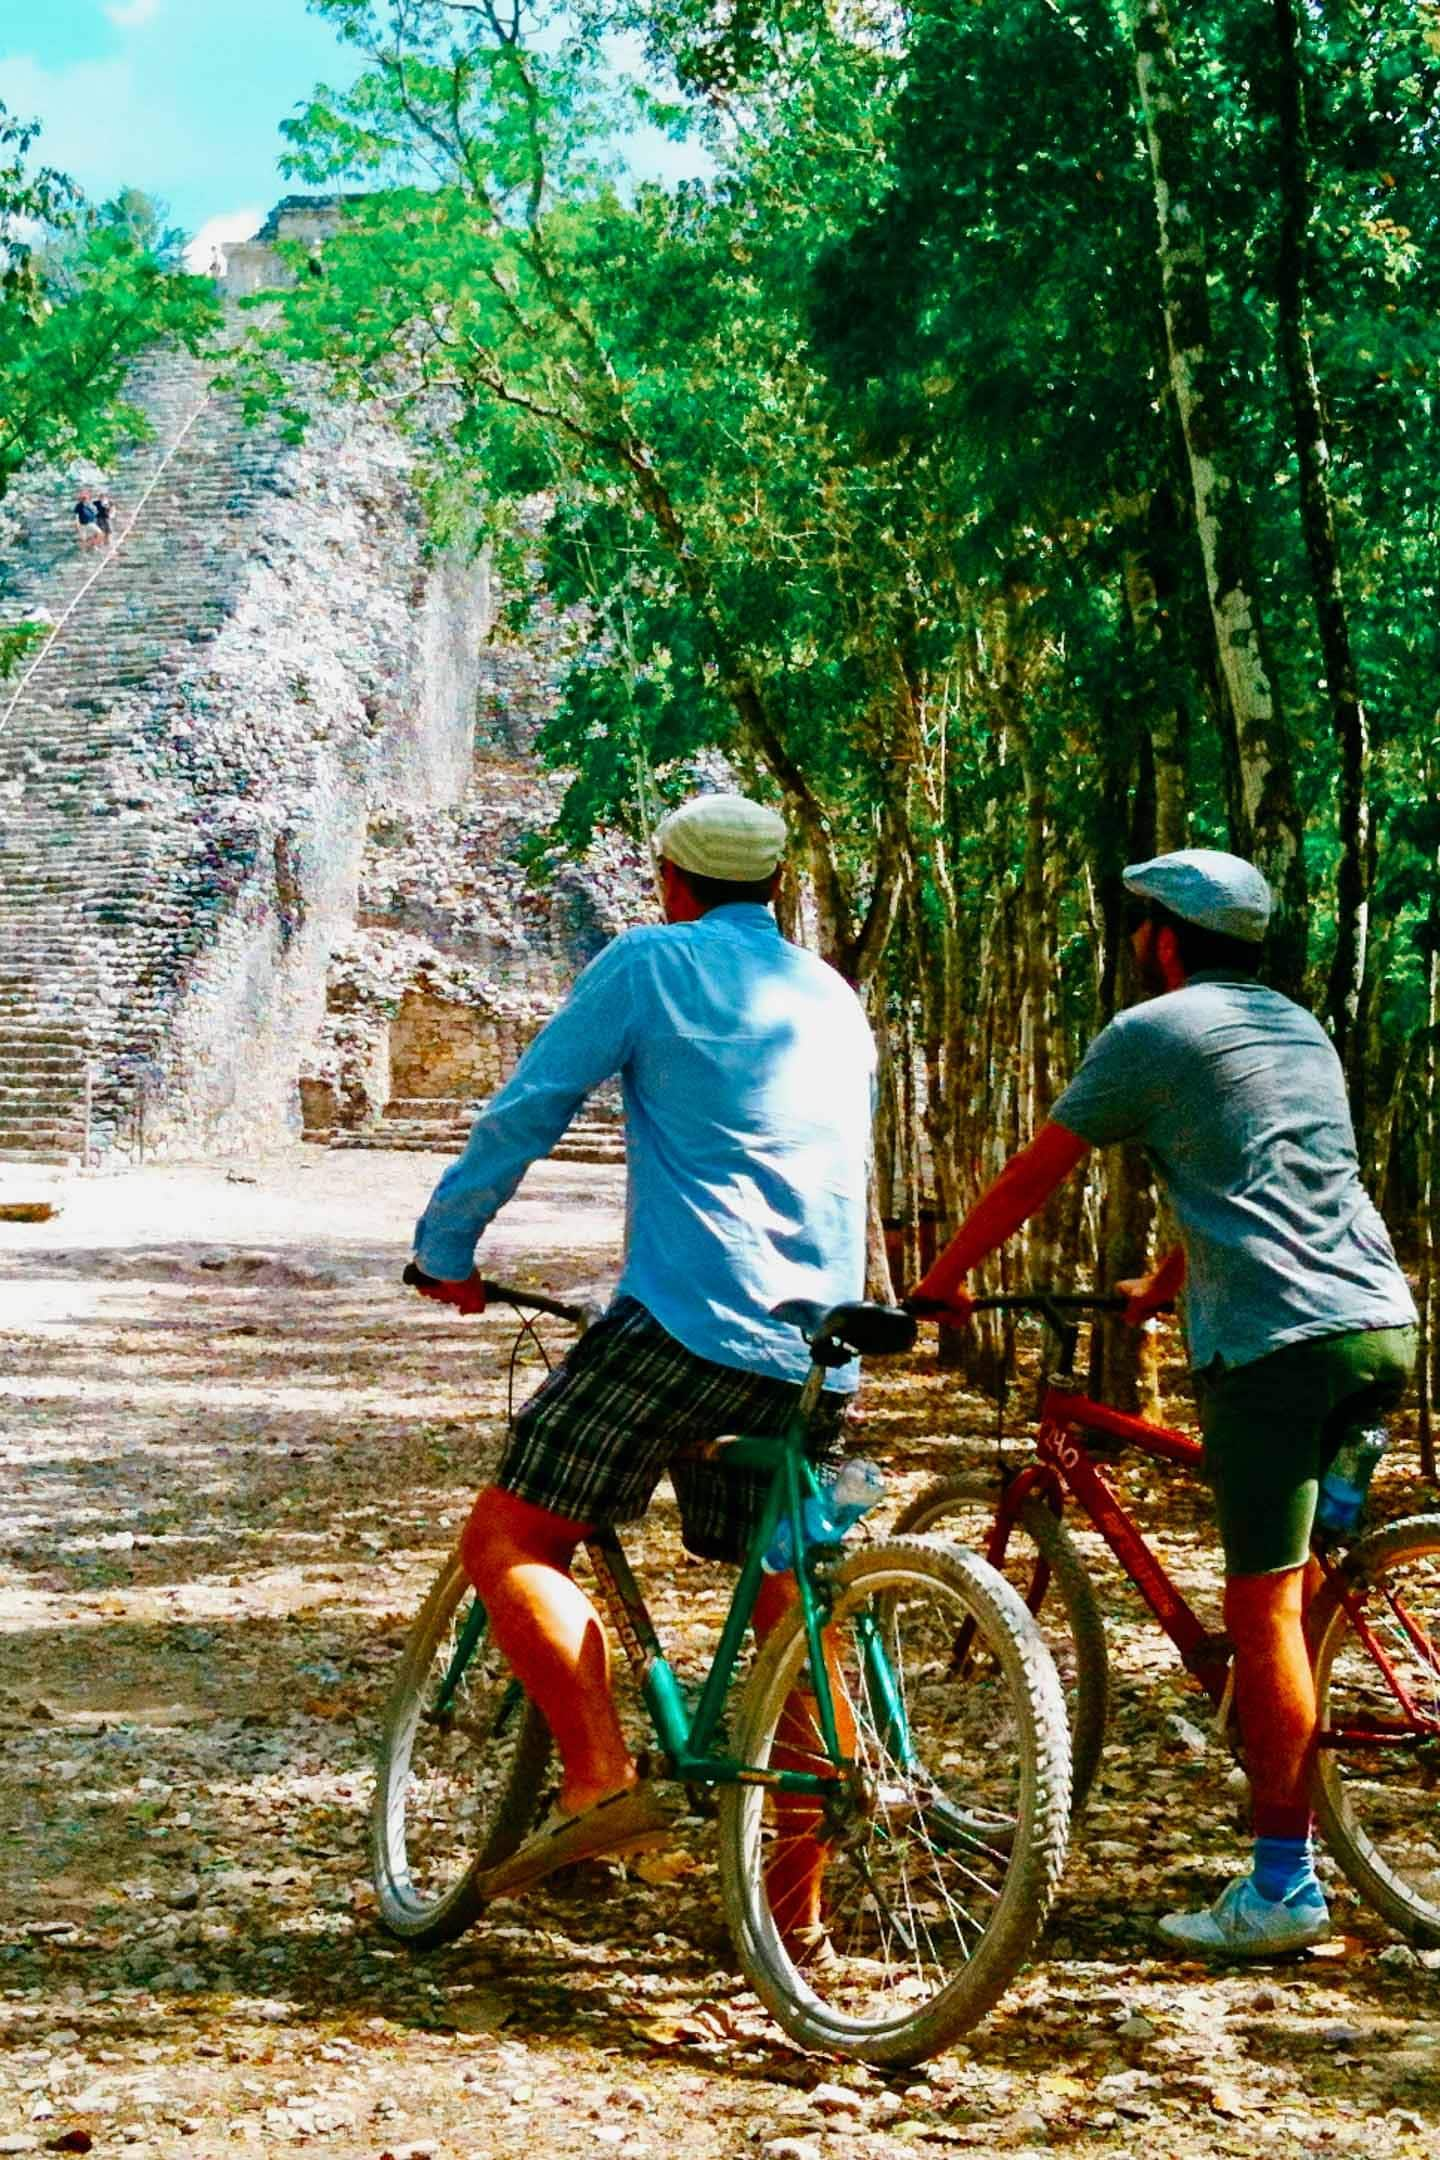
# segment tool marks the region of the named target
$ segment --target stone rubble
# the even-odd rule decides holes
[[[468,791],[455,807],[373,814],[361,871],[357,929],[333,954],[323,1035],[301,1073],[307,1138],[337,1144],[454,1153],[465,1143],[476,1105],[502,1082],[585,963],[619,930],[655,917],[653,889],[639,850],[621,834],[599,834],[580,865],[548,850],[539,879],[530,867],[538,841],[558,813],[566,777],[540,767],[535,741],[558,696],[560,673],[584,627],[540,604],[523,644],[493,636],[484,651],[473,766]],[[623,1158],[618,1090],[601,1089],[555,1151],[561,1159],[604,1162]]]

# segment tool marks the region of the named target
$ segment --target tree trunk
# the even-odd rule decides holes
[[[1158,233],[1158,254],[1171,384],[1185,448],[1192,504],[1224,696],[1221,716],[1232,730],[1244,818],[1241,844],[1252,851],[1275,891],[1279,912],[1272,938],[1272,966],[1283,988],[1297,987],[1303,970],[1306,912],[1303,836],[1287,733],[1265,658],[1265,638],[1246,510],[1213,341],[1194,155],[1165,0],[1136,0],[1134,35],[1137,83],[1150,156]]]
[[[898,1212],[899,1107],[893,1035],[885,1012],[872,1006],[870,1017],[877,1050],[877,1063],[872,1138],[877,1202],[883,1220],[889,1221]]]
[[[1141,735],[1138,761],[1116,725],[1101,725],[1106,756],[1101,822],[1097,837],[1096,932],[1102,955],[1097,1002],[1097,1029],[1109,1023],[1120,1005],[1134,995],[1133,965],[1124,932],[1121,869],[1125,860],[1146,857],[1158,850],[1159,773],[1148,756],[1149,740]],[[1150,1261],[1155,1208],[1148,1164],[1138,1147],[1107,1150],[1096,1234],[1095,1277],[1101,1289],[1147,1271]],[[1158,1394],[1153,1339],[1141,1331],[1103,1324],[1091,1330],[1089,1380],[1091,1393],[1119,1408],[1144,1413],[1155,1408]]]
[[[1364,973],[1369,903],[1368,730],[1348,621],[1328,472],[1330,458],[1307,318],[1311,255],[1312,190],[1300,19],[1294,0],[1273,0],[1278,59],[1276,74],[1281,222],[1276,281],[1278,342],[1289,395],[1299,473],[1300,508],[1333,733],[1339,758],[1336,945],[1324,1002],[1325,1016],[1346,1072],[1357,1135],[1363,1140],[1366,1108],[1364,1039],[1358,1023]]]
[[[1417,1149],[1419,1254],[1417,1298],[1421,1323],[1417,1384],[1419,1403],[1419,1440],[1422,1474],[1433,1483],[1437,1476],[1437,1453],[1434,1426],[1437,1379],[1440,1375],[1436,1338],[1436,1312],[1440,1289],[1436,1278],[1437,1246],[1435,1222],[1437,1199],[1437,1148],[1440,1144],[1440,1117],[1437,1113],[1437,1073],[1440,1027],[1440,862],[1437,858],[1433,868],[1425,943],[1425,1018],[1420,1060],[1420,1113]]]
[[[878,1183],[873,1164],[868,1186],[865,1296],[871,1299],[891,1304],[895,1295],[885,1241],[884,1223],[879,1200]]]
[[[1188,714],[1164,694],[1161,681],[1164,659],[1159,594],[1148,545],[1139,530],[1122,554],[1123,588],[1140,664],[1138,699],[1147,716],[1152,759],[1155,809],[1153,841],[1155,853],[1167,853],[1186,846],[1188,834]]]

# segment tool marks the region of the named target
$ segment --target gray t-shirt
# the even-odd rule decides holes
[[[1094,1146],[1134,1139],[1142,1143],[1167,1191],[1187,1254],[1186,1324],[1193,1366],[1243,1365],[1305,1338],[1415,1324],[1416,1311],[1383,1222],[1362,1185],[1339,1059],[1317,1020],[1290,1000],[1246,977],[1205,970],[1181,988],[1119,1014],[1095,1039],[1074,1079],[1053,1108],[1053,1120]]]

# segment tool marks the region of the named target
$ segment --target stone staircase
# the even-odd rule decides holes
[[[406,1152],[427,1152],[458,1156],[468,1139],[477,1105],[459,1098],[391,1098],[377,1124],[346,1131],[312,1132],[306,1137],[340,1148],[377,1148]],[[574,1163],[621,1164],[625,1161],[624,1130],[617,1117],[587,1112],[579,1116],[549,1155],[549,1160]]]
[[[549,824],[563,783],[540,769],[533,740],[554,700],[558,655],[583,633],[561,616],[524,640],[481,645],[489,614],[461,571],[432,568],[406,447],[376,419],[326,411],[298,450],[275,427],[244,428],[237,400],[215,389],[212,363],[167,351],[140,361],[126,385],[153,436],[112,458],[103,479],[115,505],[112,548],[80,551],[73,516],[77,474],[43,476],[0,503],[0,623],[48,617],[54,636],[0,688],[0,1158],[61,1162],[254,1145],[299,1134],[302,1095],[343,1063],[348,1034],[384,1032],[386,999],[348,1000],[331,964],[350,937],[419,952],[482,979],[511,1063],[593,950],[650,904],[631,849],[614,835],[538,889],[523,867],[529,835]],[[363,1128],[334,1133],[335,1144],[458,1150],[474,1115],[461,1074],[438,1076],[435,1099],[369,1097]],[[618,1110],[602,1097],[560,1146],[563,1158],[613,1162],[624,1153]]]
[[[217,846],[197,832],[157,717],[157,697],[227,620],[237,533],[274,482],[282,453],[277,436],[245,432],[235,405],[210,397],[211,369],[185,354],[165,353],[139,362],[127,392],[151,422],[154,439],[117,456],[110,471],[116,535],[107,554],[77,549],[72,515],[74,482],[52,480],[4,506],[20,540],[0,569],[0,618],[12,622],[44,612],[61,627],[39,661],[0,685],[0,1156],[64,1161],[126,1141],[143,1117],[147,1070],[161,1046],[168,993],[206,933],[209,913],[196,894],[213,888]]]

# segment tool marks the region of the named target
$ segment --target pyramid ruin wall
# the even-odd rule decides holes
[[[158,472],[156,490],[87,593],[80,590],[96,562],[78,557],[67,525],[77,474],[48,475],[8,509],[10,542],[0,567],[0,619],[45,612],[63,628],[0,730],[0,1074],[16,1100],[59,1090],[54,1043],[74,1043],[93,1067],[91,1146],[98,1152],[240,1152],[300,1132],[298,1068],[323,1019],[329,954],[354,923],[367,819],[377,804],[422,807],[455,802],[469,779],[482,643],[491,618],[484,564],[428,554],[407,446],[386,426],[355,411],[326,409],[302,447],[283,444],[274,425],[245,430],[231,399],[207,396],[206,371],[184,354],[153,355],[137,374],[136,397],[151,414],[157,440],[119,458],[106,476],[123,519]]]

